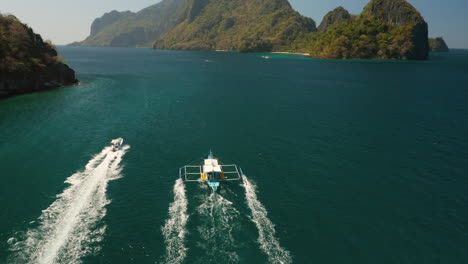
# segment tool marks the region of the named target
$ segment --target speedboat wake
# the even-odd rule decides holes
[[[106,205],[110,202],[106,195],[107,185],[109,181],[120,178],[121,168],[120,163],[129,146],[124,146],[121,150],[113,152],[111,147],[106,147],[89,161],[84,170],[72,175],[64,182],[70,184],[47,209],[43,210],[34,227],[29,228],[21,237],[10,239],[10,249],[13,253],[7,263],[57,264],[62,263],[72,264],[80,263],[82,257],[94,254],[99,250],[99,243],[103,238],[106,227],[101,220],[106,214]]]

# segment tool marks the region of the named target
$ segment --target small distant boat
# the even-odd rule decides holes
[[[110,144],[112,148],[112,152],[113,150],[114,152],[121,149],[122,147],[123,142],[123,138],[120,138],[112,140]]]
[[[234,181],[241,180],[241,170],[238,166],[234,164],[228,165],[223,165],[219,163],[218,159],[214,157],[211,150],[208,155],[204,160],[203,165],[187,165],[179,169],[179,175],[181,179],[185,182],[205,182],[210,186],[215,193],[219,187],[221,182],[230,181]]]
[[[272,57],[268,56],[262,56],[263,59],[270,59]]]

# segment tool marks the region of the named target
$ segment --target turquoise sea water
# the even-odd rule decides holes
[[[136,49],[61,47],[59,52],[76,71],[82,85],[57,90],[20,96],[0,101],[0,263],[229,263],[400,263],[468,263],[468,86],[468,50],[432,54],[432,60],[419,62],[377,61],[326,61],[286,55],[272,55],[269,61],[260,54],[166,51]],[[176,182],[179,166],[196,162],[210,149],[225,163],[238,163],[243,169],[249,182],[224,184],[216,197],[205,185],[195,183],[184,186]],[[119,137],[125,138],[126,148],[118,153],[111,153],[106,147],[110,140]]]

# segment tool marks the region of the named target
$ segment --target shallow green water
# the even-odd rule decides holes
[[[168,210],[174,199],[173,190],[180,166],[196,161],[211,148],[223,163],[238,163],[255,186],[257,198],[249,201],[260,202],[269,214],[256,226],[242,183],[231,183],[223,186],[217,198],[210,198],[211,191],[202,184],[186,185],[187,212],[188,220],[184,230],[185,263],[269,263],[272,258],[297,263],[468,263],[468,257],[468,193],[468,51],[460,50],[445,54],[433,54],[433,60],[421,62],[339,61],[313,60],[295,56],[271,55],[272,59],[264,60],[261,54],[159,51],[143,49],[89,48],[64,47],[59,51],[76,71],[82,85],[58,90],[15,97],[0,102],[0,262],[23,263],[55,259],[59,263],[151,263],[167,261],[167,244],[162,229],[169,217]],[[112,138],[124,137],[129,147],[118,162],[118,158],[104,149]],[[269,255],[262,250],[259,241],[259,227],[269,242]],[[105,156],[92,158],[103,151]]]

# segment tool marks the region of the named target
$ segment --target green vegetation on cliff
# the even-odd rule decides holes
[[[427,59],[429,50],[428,39],[428,29],[427,24],[416,9],[404,0],[372,0],[365,8],[361,15],[354,19],[350,20],[346,20],[328,27],[325,31],[310,37],[310,52],[312,56],[328,58],[343,59]]]
[[[446,43],[442,37],[438,37],[436,38],[430,38],[429,41],[430,50],[433,52],[449,52],[449,49]]]
[[[304,17],[294,11],[287,0],[164,0],[159,3],[144,9],[136,13],[113,11],[94,21],[91,30],[91,35],[80,44],[84,46],[145,46],[166,49],[184,49],[211,50],[220,49],[246,51],[267,51],[288,49],[291,42],[302,34],[316,31],[315,23],[312,19]]]
[[[247,52],[254,51],[282,51],[290,49],[291,42],[303,34],[316,31],[315,22],[311,19],[305,17],[294,11],[287,0],[234,0],[230,1],[220,0],[212,0],[210,1],[198,2],[199,4],[195,10],[196,16],[188,17],[182,22],[155,42],[154,47],[161,49],[181,49],[234,50]]]
[[[0,14],[0,98],[14,94],[21,93],[74,83],[76,82],[74,71],[64,64],[58,55],[54,46],[48,41],[44,42],[40,35],[34,33],[32,29],[22,23],[15,17],[11,15],[5,16]]]

